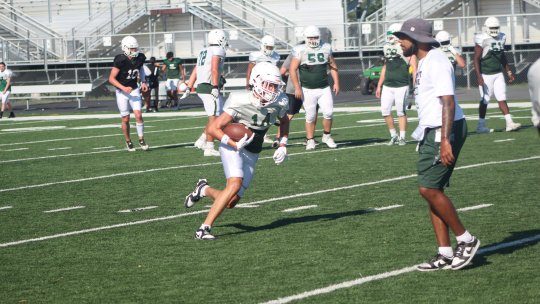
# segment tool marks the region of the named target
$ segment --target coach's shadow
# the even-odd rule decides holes
[[[490,249],[490,248],[531,237],[540,235],[540,229],[533,229],[535,230],[520,231],[514,232],[510,232],[512,235],[506,238],[500,242],[492,244],[486,244],[479,248],[480,254],[475,256],[472,261],[472,265],[465,268],[468,269],[472,269],[488,265],[493,263],[487,260],[487,256],[494,254],[510,254],[517,250],[523,249],[525,247],[535,246],[540,242],[540,238],[519,245],[511,246],[482,253],[481,250]]]

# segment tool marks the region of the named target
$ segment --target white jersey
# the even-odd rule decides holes
[[[300,60],[299,70],[301,87],[309,89],[322,89],[328,87],[328,83],[327,76],[328,78],[327,66],[330,57],[333,56],[331,45],[322,41],[317,48],[311,48],[304,44],[298,45],[293,48],[292,54],[293,58]]]
[[[419,125],[412,135],[412,137],[420,141],[424,138],[425,128],[437,128],[442,126],[442,112],[443,106],[440,96],[453,95],[455,100],[455,112],[454,121],[460,120],[465,117],[462,109],[455,98],[455,81],[453,68],[449,61],[442,52],[435,50],[431,50],[419,63],[416,78],[415,92],[416,96],[415,100],[417,108],[419,120]]]
[[[261,62],[269,62],[276,66],[280,59],[280,55],[278,53],[274,52],[273,52],[271,56],[267,56],[261,51],[255,51],[250,53],[249,58],[249,62],[252,63],[257,64]]]
[[[212,70],[211,72],[212,64],[212,59],[216,56],[221,58],[218,71],[218,75],[221,76],[223,69],[224,62],[226,57],[226,52],[222,47],[218,46],[210,46],[200,51],[197,61],[197,79],[196,84],[207,83],[212,85]]]

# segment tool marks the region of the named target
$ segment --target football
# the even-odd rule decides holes
[[[178,87],[178,92],[181,92],[182,93],[186,91],[187,87],[188,86],[184,83],[180,83]]]
[[[248,138],[252,136],[252,131],[246,126],[240,123],[231,123],[223,128],[224,133],[229,136],[229,138],[236,142],[237,142],[242,139],[247,133],[248,137]]]

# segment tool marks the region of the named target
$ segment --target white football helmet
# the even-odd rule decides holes
[[[389,43],[390,43],[394,44],[398,42],[398,38],[394,35],[394,33],[401,30],[402,24],[398,23],[391,24],[387,31],[386,37],[386,41]]]
[[[249,83],[252,87],[253,92],[257,100],[252,104],[258,108],[265,107],[275,102],[279,96],[281,91],[281,74],[278,67],[268,62],[261,62],[254,66],[251,73]]]
[[[213,30],[208,33],[208,44],[211,45],[216,45],[221,46],[225,51],[228,47],[228,37],[227,33],[222,30],[216,29],[218,30]]]
[[[448,32],[444,31],[439,31],[436,36],[435,38],[440,44],[440,49],[443,51],[447,51],[449,46],[451,45],[450,35]]]
[[[320,35],[321,37],[320,31],[316,26],[310,25],[305,28],[303,34],[304,37],[307,45],[312,48],[316,48],[319,46],[320,42]],[[309,38],[317,38],[315,39],[307,39]]]
[[[273,52],[274,54],[275,44],[275,40],[272,36],[268,35],[266,36],[264,36],[261,41],[261,50],[264,55],[268,57],[272,56]]]
[[[499,36],[500,32],[500,24],[499,20],[495,17],[490,17],[488,18],[487,18],[484,25],[486,26],[486,32],[489,36],[494,37],[495,37]]]
[[[139,52],[139,45],[137,41],[134,37],[130,36],[127,36],[122,39],[121,46],[122,50],[126,56],[128,56],[134,58],[138,56]],[[131,51],[129,50],[133,48],[137,49],[135,50],[137,51]]]

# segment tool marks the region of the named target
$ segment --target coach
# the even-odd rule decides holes
[[[424,19],[415,18],[406,21],[400,30],[394,34],[399,37],[404,56],[416,55],[419,60],[415,84],[415,99],[419,120],[419,125],[412,135],[419,143],[419,159],[417,163],[419,192],[428,202],[432,222],[438,242],[439,248],[438,254],[427,263],[418,266],[419,271],[429,271],[441,269],[450,269],[457,270],[463,268],[471,261],[480,245],[480,241],[464,228],[451,201],[444,193],[444,188],[448,186],[456,162],[467,135],[467,127],[463,111],[455,99],[454,71],[450,62],[443,53],[435,49],[439,44],[432,36],[432,25]],[[457,240],[456,251],[454,255],[451,247],[448,226],[453,230]]]

